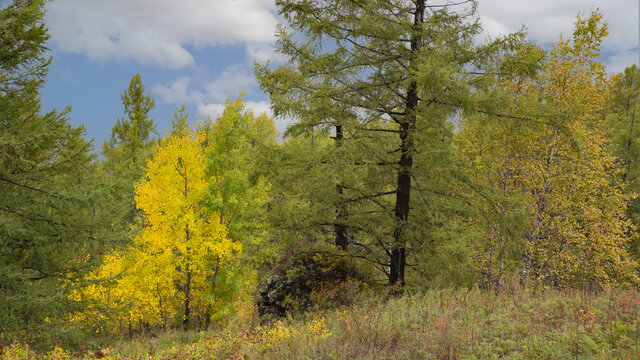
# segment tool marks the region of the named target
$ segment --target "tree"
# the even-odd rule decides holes
[[[220,213],[208,211],[201,203],[208,185],[206,173],[207,165],[203,156],[201,145],[204,136],[185,128],[176,135],[166,137],[156,150],[153,159],[147,162],[144,180],[136,186],[136,206],[144,212],[144,230],[134,241],[138,251],[153,254],[151,266],[172,269],[172,278],[163,281],[175,284],[183,301],[183,326],[188,327],[194,300],[208,288],[206,281],[212,274],[211,264],[223,264],[241,249],[240,243],[233,241],[227,237],[227,230],[220,220]]]
[[[102,165],[102,170],[111,182],[112,191],[104,201],[104,206],[110,210],[113,226],[113,232],[119,234],[121,238],[126,238],[132,227],[138,219],[139,213],[136,209],[133,202],[135,184],[142,178],[145,161],[152,153],[152,149],[155,144],[152,135],[156,133],[154,120],[148,117],[155,104],[154,100],[148,92],[147,94],[139,73],[132,77],[129,86],[121,96],[124,108],[125,117],[119,118],[113,128],[109,141],[103,144],[102,151],[104,158]]]
[[[254,160],[252,156],[256,140],[255,135],[257,131],[253,113],[245,108],[242,94],[235,102],[227,101],[222,115],[206,124],[205,131],[206,137],[204,145],[206,149],[208,165],[207,170],[209,181],[205,203],[212,210],[219,214],[221,223],[225,225],[229,231],[229,236],[236,241],[241,241],[247,245],[257,241],[261,237],[259,233],[264,225],[263,216],[263,207],[268,200],[267,192],[269,185],[264,177],[256,175]]]
[[[476,188],[470,201],[476,202],[478,211],[471,219],[473,225],[484,227],[484,239],[478,243],[474,263],[480,277],[485,285],[499,288],[510,261],[523,277],[558,286],[578,285],[607,287],[619,282],[635,282],[634,263],[627,255],[629,223],[625,216],[627,198],[617,175],[620,170],[611,154],[608,127],[601,114],[609,97],[604,66],[597,61],[601,40],[608,32],[600,14],[594,13],[587,19],[578,18],[572,38],[560,40],[553,48],[540,73],[533,77],[526,73],[518,73],[502,79],[496,86],[511,90],[515,96],[504,110],[510,116],[499,118],[489,115],[471,117],[463,121],[459,135],[462,164]],[[541,54],[540,50],[530,46],[522,51]]]
[[[106,170],[118,176],[128,173],[137,180],[142,171],[142,166],[148,151],[153,145],[151,135],[156,133],[154,121],[149,116],[149,112],[155,106],[155,102],[151,95],[145,92],[145,88],[142,83],[140,74],[135,74],[132,78],[128,88],[121,96],[126,117],[117,119],[117,123],[112,130],[110,141],[103,144],[103,153],[106,159],[104,166]]]
[[[255,268],[259,267],[270,255],[272,246],[267,242],[266,204],[269,200],[268,192],[270,185],[264,176],[258,173],[256,154],[273,141],[275,129],[265,116],[256,120],[251,110],[245,108],[243,93],[236,101],[227,100],[223,113],[214,120],[208,120],[204,126],[205,140],[203,144],[207,159],[207,172],[208,186],[203,204],[219,215],[220,223],[228,229],[228,235],[230,239],[242,245],[243,251],[233,263],[222,268],[223,263],[216,258],[210,278],[212,303],[208,312],[216,318],[232,315],[233,311],[232,306],[243,301],[233,297],[246,297],[253,290],[245,285],[255,283]]]
[[[635,64],[623,70],[624,72],[614,77],[611,85],[612,99],[608,104],[606,111],[612,137],[612,151],[620,160],[623,166],[622,179],[627,185],[624,192],[632,196],[627,211],[628,216],[636,228],[640,225],[640,201],[636,194],[640,193],[640,128],[635,117],[640,116],[638,111],[640,96],[640,70]],[[640,254],[640,249],[637,234],[633,233],[634,240],[631,245],[631,251],[638,260]]]
[[[43,83],[50,60],[45,54],[48,35],[42,21],[45,1],[17,0],[0,4],[0,333],[4,334],[0,342],[39,340],[51,342],[60,341],[64,333],[58,325],[74,310],[81,308],[82,304],[69,299],[69,294],[82,285],[80,279],[100,261],[100,255],[110,244],[99,215],[95,212],[101,195],[102,185],[96,175],[97,167],[90,142],[84,140],[84,129],[70,126],[65,112],[53,110],[43,113],[38,92]]]
[[[349,176],[346,168],[333,168],[341,176],[333,188],[340,198],[331,210],[343,225],[346,214],[339,205],[343,203],[373,203],[389,216],[390,232],[385,238],[371,239],[376,254],[385,254],[388,281],[392,285],[405,283],[406,247],[420,241],[412,235],[409,213],[415,201],[416,155],[426,140],[421,129],[446,133],[450,117],[461,109],[471,110],[491,107],[490,98],[477,96],[490,76],[483,73],[489,63],[503,51],[512,49],[522,40],[522,36],[512,36],[478,46],[474,45],[474,38],[482,32],[475,16],[475,2],[467,1],[460,12],[452,12],[453,5],[431,5],[426,0],[408,1],[308,1],[278,0],[279,12],[292,30],[304,36],[307,42],[300,43],[296,33],[291,33],[282,25],[278,31],[279,51],[290,58],[288,64],[272,70],[268,65],[256,65],[256,72],[261,86],[269,93],[275,114],[297,118],[298,122],[289,129],[289,134],[310,133],[316,128],[336,132],[336,148],[344,149],[347,143],[368,142],[372,147],[362,147],[341,159],[335,158],[337,164],[358,165],[364,157],[370,171],[378,172],[377,179],[386,179],[385,174],[392,171],[397,175],[391,187],[381,186],[380,182],[363,181],[356,190],[347,190],[342,182]]]

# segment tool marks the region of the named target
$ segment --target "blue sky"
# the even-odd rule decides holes
[[[69,117],[73,125],[85,124],[88,138],[94,138],[97,152],[108,138],[112,127],[123,112],[120,96],[135,73],[140,73],[144,84],[157,102],[152,114],[161,135],[169,128],[174,111],[186,102],[193,124],[206,116],[214,117],[221,112],[228,97],[234,99],[244,90],[248,104],[257,113],[269,110],[268,99],[259,89],[253,75],[253,62],[271,61],[276,64],[283,60],[275,51],[275,26],[279,22],[273,0],[54,0],[49,4],[45,21],[51,34],[49,46],[52,50],[53,61],[46,85],[42,92],[43,109],[72,107]],[[556,41],[561,33],[570,34],[577,14],[599,9],[609,22],[610,35],[603,45],[603,59],[610,72],[618,72],[638,60],[638,0],[479,0],[479,12],[487,35],[494,36],[516,31],[525,25],[531,40],[544,45]],[[282,131],[286,125],[285,120],[276,118],[276,125]]]

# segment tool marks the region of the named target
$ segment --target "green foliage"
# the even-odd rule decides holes
[[[228,228],[230,237],[236,241],[241,241],[245,247],[250,247],[249,253],[258,254],[267,249],[260,249],[265,236],[264,206],[269,200],[267,193],[270,186],[266,178],[258,175],[256,170],[255,147],[255,135],[257,131],[253,114],[250,110],[245,109],[243,94],[235,102],[227,101],[223,114],[213,121],[208,121],[203,128],[204,136],[204,145],[207,158],[207,175],[210,179],[204,201],[207,207],[219,214],[221,223]],[[268,142],[269,138],[264,138],[260,141]]]
[[[116,174],[123,165],[121,163],[127,158],[133,157],[133,162],[140,162],[139,156],[145,149],[149,147],[151,140],[150,136],[156,132],[153,119],[150,119],[148,113],[155,106],[155,102],[151,95],[145,92],[145,88],[142,83],[140,74],[135,74],[132,78],[128,88],[121,96],[126,118],[118,118],[115,126],[113,127],[110,141],[104,144],[103,151],[108,159],[109,153],[116,148],[123,154],[117,158],[111,160],[117,163],[112,165]]]
[[[634,194],[627,209],[627,215],[637,229],[640,224],[640,201],[637,196],[640,192],[640,147],[640,128],[637,123],[640,116],[639,104],[640,96],[640,70],[636,65],[632,65],[612,79],[611,90],[613,98],[608,104],[606,112],[612,139],[611,152],[618,157],[623,168],[621,175],[622,179],[627,185],[625,192],[629,194]],[[640,242],[638,235],[634,232],[630,251],[636,259],[640,259]]]
[[[155,105],[154,99],[146,91],[139,74],[135,74],[132,78],[128,87],[121,96],[124,109],[125,117],[119,118],[113,128],[109,141],[104,143],[102,147],[102,154],[104,158],[102,165],[103,177],[109,184],[110,190],[103,202],[103,208],[111,220],[113,235],[119,238],[124,247],[127,242],[127,238],[131,235],[131,229],[140,219],[140,213],[136,209],[133,201],[135,184],[142,178],[146,159],[152,155],[152,149],[156,142],[151,136],[156,133],[154,120],[149,117],[149,112]]]
[[[279,51],[290,60],[286,65],[271,69],[269,65],[256,65],[256,74],[262,88],[269,93],[275,115],[293,117],[298,121],[284,134],[315,136],[317,130],[335,134],[333,148],[321,147],[313,158],[320,162],[303,161],[313,170],[304,175],[320,177],[307,181],[325,191],[320,194],[321,211],[313,212],[314,218],[299,227],[313,226],[317,232],[333,230],[336,244],[343,248],[352,246],[358,256],[365,256],[388,278],[389,284],[404,285],[405,266],[416,262],[406,256],[419,250],[434,253],[444,243],[434,244],[433,232],[446,227],[446,220],[457,206],[450,202],[452,161],[445,161],[451,154],[451,119],[461,111],[490,110],[501,100],[501,92],[488,90],[496,60],[517,48],[524,41],[521,33],[477,46],[474,40],[482,31],[475,13],[475,2],[459,7],[430,8],[426,1],[404,2],[375,1],[361,2],[331,0],[313,1],[279,0],[276,5],[288,26],[280,26],[277,31]]]
[[[82,276],[99,262],[101,253],[111,245],[107,227],[100,216],[99,201],[104,191],[92,153],[91,143],[84,140],[84,129],[69,126],[65,111],[42,112],[38,91],[43,82],[50,59],[45,56],[47,35],[42,20],[44,13],[44,1],[14,1],[0,6],[0,272],[0,335],[0,344],[17,340],[52,344],[63,336],[64,321],[71,311],[82,309],[82,304],[69,299],[68,295],[75,289],[83,286]]]

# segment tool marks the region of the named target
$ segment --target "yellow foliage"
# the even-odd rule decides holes
[[[140,322],[149,325],[169,325],[172,320],[187,316],[187,305],[191,316],[206,321],[211,303],[205,295],[215,292],[214,283],[218,270],[232,259],[241,249],[241,244],[230,240],[218,214],[201,205],[208,185],[207,166],[202,144],[203,137],[200,133],[184,127],[179,133],[167,136],[155,150],[154,155],[147,163],[145,169],[145,179],[138,184],[135,190],[135,200],[137,207],[143,211],[142,231],[133,240],[133,245],[120,253],[109,254],[101,267],[91,278],[95,280],[117,278],[87,287],[80,296],[90,299],[95,305],[92,310],[84,314],[84,321],[93,322],[97,330],[107,322],[112,331],[121,331]]]
[[[596,283],[604,287],[620,281],[635,281],[634,267],[625,250],[628,241],[629,221],[624,217],[628,197],[622,193],[622,185],[615,176],[619,169],[615,158],[607,152],[609,140],[602,110],[610,96],[604,66],[597,61],[601,39],[608,33],[600,15],[596,13],[585,20],[578,17],[572,40],[561,39],[554,47],[538,79],[523,77],[503,79],[499,85],[516,95],[507,111],[511,118],[480,117],[464,121],[459,136],[461,162],[470,176],[498,196],[489,196],[486,190],[478,190],[471,200],[479,210],[470,225],[484,227],[485,240],[477,244],[473,258],[477,272],[488,285],[494,286],[501,281],[510,242],[516,241],[513,231],[505,225],[513,214],[510,201],[523,203],[527,220],[520,225],[525,227],[521,251],[521,274],[560,286],[573,283]]]

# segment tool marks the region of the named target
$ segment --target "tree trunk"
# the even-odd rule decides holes
[[[190,307],[190,301],[191,279],[191,273],[187,264],[185,267],[185,290],[184,288],[185,293],[184,314],[183,323],[183,327],[186,331],[189,327]]]
[[[188,246],[186,250],[185,273],[185,285],[184,289],[185,297],[184,309],[183,326],[184,329],[187,330],[189,326],[190,309],[191,275],[189,266],[190,256],[190,249]],[[187,224],[186,230],[186,242],[189,243],[190,237],[190,232]]]
[[[406,116],[400,125],[401,155],[398,174],[396,198],[396,202],[394,214],[396,222],[391,249],[389,280],[390,285],[398,284],[403,288],[405,284],[404,273],[406,262],[406,256],[404,232],[406,227],[409,213],[412,168],[413,164],[414,148],[413,134],[416,126],[416,111],[419,101],[416,81],[411,81],[408,88],[405,109]],[[421,0],[416,3],[416,8],[414,16],[414,31],[419,34],[423,28],[426,0]],[[412,56],[410,68],[413,68],[414,58],[418,53],[422,44],[422,36],[413,34],[411,41],[411,50]]]
[[[348,226],[344,225],[344,219],[347,214],[347,204],[341,204],[337,206],[336,213],[336,217],[334,229],[335,231],[335,245],[341,249],[346,251],[349,243],[348,232]],[[336,125],[336,130],[335,143],[336,147],[341,146],[343,138],[343,132],[342,125]],[[336,185],[336,190],[339,195],[339,197],[341,200],[344,193],[344,188],[340,183]]]
[[[221,258],[217,257],[216,262],[216,266],[215,268],[214,273],[208,280],[211,282],[212,286],[211,291],[214,295],[215,293],[215,282],[219,272],[220,266],[220,259]],[[210,327],[212,307],[210,303],[207,307],[206,317],[205,322],[205,329],[208,329]]]

